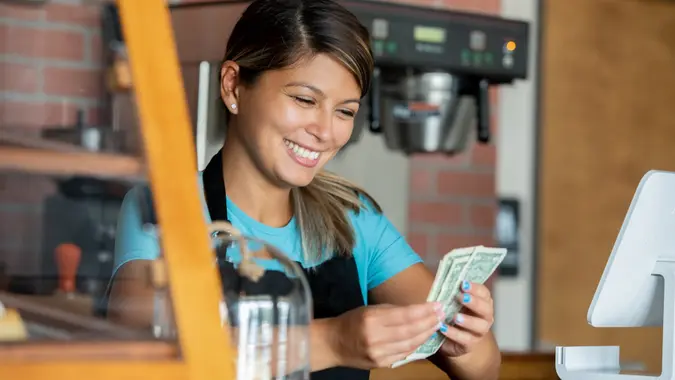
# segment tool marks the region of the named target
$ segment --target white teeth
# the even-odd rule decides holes
[[[308,158],[314,160],[318,159],[318,158],[320,154],[319,152],[312,151],[305,148],[301,147],[294,143],[288,140],[284,139],[284,143],[299,157],[304,158]]]

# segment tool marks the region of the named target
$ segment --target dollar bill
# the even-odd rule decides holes
[[[454,317],[461,310],[463,305],[459,302],[458,298],[461,282],[465,280],[475,283],[484,283],[492,274],[502,261],[506,254],[506,249],[478,246],[454,250],[444,256],[439,265],[434,283],[428,297],[428,301],[437,301],[441,303],[446,316],[445,323],[449,325],[453,324]],[[407,357],[393,364],[392,369],[417,360],[424,359],[436,353],[442,345],[445,338],[440,332],[436,332],[430,338]]]
[[[454,259],[463,259],[471,255],[475,249],[475,247],[455,249],[444,256],[439,263],[436,275],[431,289],[427,298],[427,302],[431,302],[436,301],[446,279]]]

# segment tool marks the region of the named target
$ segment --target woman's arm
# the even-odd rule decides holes
[[[147,260],[134,260],[128,262],[120,267],[117,271],[111,285],[111,289],[108,304],[108,319],[112,321],[126,326],[145,329],[152,329],[153,317],[153,299],[155,291],[151,285],[150,273],[151,267],[151,261]]]
[[[391,332],[403,329],[395,324],[390,323],[394,318],[402,326],[409,328],[413,341],[408,345],[413,346],[421,344],[438,326],[432,310],[430,315],[419,305],[414,305],[407,308],[390,308],[386,310],[379,310],[375,307],[362,308],[338,317],[312,320],[310,326],[310,368],[312,372],[339,366],[352,366],[360,368],[371,368],[389,365],[394,358],[389,357],[381,347],[388,342],[373,338],[384,334],[403,346],[397,352],[406,352],[406,342],[410,337],[403,335],[397,337]],[[147,260],[134,260],[125,264],[119,269],[111,290],[108,315],[110,320],[128,326],[139,328],[151,328],[153,317],[153,298],[154,290],[149,285],[149,267],[151,262]],[[304,358],[298,358],[299,363],[291,356],[287,356],[288,362],[287,374],[304,367]],[[294,352],[293,342],[299,343],[301,340],[289,339],[289,354]],[[417,330],[426,331],[417,335],[411,325],[422,324]],[[272,366],[273,375],[278,376],[276,366]],[[375,345],[370,347],[366,343],[371,340]],[[289,336],[294,336],[293,332],[285,332]],[[377,362],[384,359],[385,363]]]
[[[450,357],[443,355],[440,351],[428,359],[455,380],[484,380],[497,379],[501,362],[501,355],[493,335],[490,331],[469,353],[456,357]],[[370,298],[376,303],[384,303],[400,305],[406,305],[420,303],[425,301],[434,279],[433,275],[422,263],[417,263],[398,273],[370,291]],[[390,253],[394,255],[395,251]]]
[[[151,329],[153,318],[153,299],[154,291],[150,283],[149,273],[151,261],[147,260],[135,260],[126,263],[118,270],[111,288],[108,310],[108,318],[112,321],[131,327]],[[334,349],[335,334],[333,333],[335,326],[333,319],[319,319],[311,321],[310,332],[311,371],[316,371],[340,365],[338,356]],[[290,363],[289,373],[294,371],[293,363]]]
[[[336,349],[337,343],[335,334],[337,325],[334,318],[326,318],[322,319],[312,320],[310,330],[310,348],[311,352],[310,357],[311,372],[319,371],[325,369],[342,365],[342,364]]]

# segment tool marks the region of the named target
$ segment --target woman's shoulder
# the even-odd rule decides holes
[[[155,201],[153,192],[149,183],[140,183],[130,187],[124,197],[122,211],[135,212],[142,216],[144,222],[151,224],[157,224],[156,214],[154,208]],[[202,209],[205,213],[205,217],[209,220],[203,191],[202,172],[198,172],[196,176]]]
[[[357,240],[363,240],[367,244],[377,241],[383,236],[399,238],[400,235],[396,228],[386,215],[378,203],[370,196],[366,194],[360,194],[361,205],[358,210],[350,210],[348,214]]]
[[[348,211],[348,215],[352,223],[367,224],[373,223],[378,220],[385,217],[379,204],[370,195],[363,193],[359,193],[358,195],[360,202],[358,209],[351,209]]]

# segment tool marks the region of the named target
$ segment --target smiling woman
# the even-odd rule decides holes
[[[481,285],[466,283],[462,290],[467,311],[458,315],[457,326],[446,327],[440,305],[425,302],[434,277],[364,189],[322,169],[350,139],[360,101],[369,89],[373,64],[368,31],[353,14],[333,0],[256,0],[251,3],[233,29],[221,67],[221,97],[228,112],[226,142],[200,175],[205,213],[211,220],[228,221],[244,235],[259,238],[297,262],[308,279],[313,299],[314,317],[310,327],[312,380],[343,379],[368,380],[370,368],[386,367],[408,355],[439,330],[450,339],[430,360],[454,378],[488,380],[497,376],[500,356],[489,330],[494,314],[489,290]],[[142,189],[135,188],[127,196],[122,207],[116,245],[115,278],[142,272],[142,262],[159,256],[158,238],[141,228],[139,194]],[[143,299],[142,282],[114,281],[110,299],[110,316],[118,320],[149,326],[153,303]],[[124,304],[149,305],[146,311],[132,311]]]
[[[287,8],[276,13],[270,11],[272,2],[255,2],[248,8],[234,28],[228,44],[221,72],[221,95],[230,114],[228,134],[223,152],[224,163],[237,156],[242,161],[230,166],[241,172],[243,165],[260,170],[266,180],[285,190],[290,189],[306,255],[305,259],[321,259],[316,254],[322,251],[350,252],[354,242],[353,233],[344,212],[345,208],[358,211],[362,204],[358,196],[366,194],[354,185],[335,177],[328,178],[319,171],[348,142],[353,129],[354,117],[359,107],[359,101],[369,89],[373,60],[370,50],[368,32],[351,13],[333,2],[289,2]],[[277,225],[285,225],[291,212],[290,208],[287,213]]]

